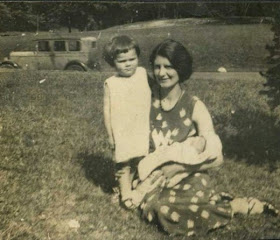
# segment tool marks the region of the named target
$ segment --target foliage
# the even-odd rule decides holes
[[[1,21],[0,26],[0,31],[7,31],[11,29],[17,30],[26,29],[24,30],[29,31],[33,30],[36,25],[36,17],[32,12],[32,6],[31,4],[21,3],[11,3],[7,4],[3,3],[0,3],[0,16]]]
[[[271,65],[270,69],[265,73],[261,73],[267,78],[267,82],[265,84],[266,89],[262,91],[262,93],[268,95],[270,99],[270,104],[272,108],[275,108],[280,105],[280,6],[278,5],[273,9],[274,21],[272,27],[272,32],[273,30],[274,34],[273,44],[270,44],[266,45],[266,48],[269,52],[269,56],[267,60]],[[279,113],[279,117],[280,119],[280,115]]]
[[[66,27],[71,32],[73,27],[81,31],[102,29],[117,25],[134,22],[158,19],[186,18],[189,17],[214,17],[218,18],[233,17],[245,17],[249,16],[253,17],[260,16],[262,17],[271,16],[275,4],[259,3],[206,3],[196,2],[186,3],[182,2],[172,3],[146,3],[124,2],[94,2],[73,1],[71,2],[25,2],[17,3],[9,2],[0,4],[0,31],[27,31],[52,30]]]

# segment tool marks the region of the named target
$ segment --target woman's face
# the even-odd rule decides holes
[[[156,80],[161,87],[164,88],[171,88],[175,86],[177,84],[179,84],[179,76],[177,72],[172,65],[168,59],[164,57],[157,55],[154,61],[154,73]]]

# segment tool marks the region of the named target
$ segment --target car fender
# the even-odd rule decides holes
[[[15,68],[21,68],[18,64],[12,61],[2,61],[4,62],[0,62],[0,66],[3,65],[7,64],[10,65],[11,65]]]
[[[74,65],[78,65],[82,67],[86,72],[88,69],[88,67],[82,62],[78,60],[73,60],[69,62],[68,62],[64,68],[65,71],[69,66]]]

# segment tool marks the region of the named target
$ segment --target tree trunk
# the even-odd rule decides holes
[[[71,25],[71,18],[72,17],[68,16],[68,32],[71,33],[72,32]]]
[[[38,34],[39,30],[39,21],[40,17],[38,13],[37,15],[36,24],[36,34]]]

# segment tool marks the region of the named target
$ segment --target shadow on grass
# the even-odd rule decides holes
[[[112,161],[112,160],[107,157],[105,157],[102,153],[94,155],[95,154],[82,153],[78,155],[78,159],[79,158],[85,173],[86,178],[91,181],[97,186],[100,186],[102,190],[106,193],[113,193],[113,189],[116,185],[116,183],[114,173],[114,165]]]
[[[230,121],[225,124],[222,119],[219,119],[217,125],[217,130],[222,140],[226,156],[236,158],[240,160],[245,160],[249,164],[256,164],[260,165],[264,164],[268,164],[270,172],[276,170],[278,165],[277,163],[280,157],[279,142],[280,128],[275,125],[275,118],[271,116],[262,113],[258,111],[254,112],[249,112],[248,109],[238,109],[233,115]]]

